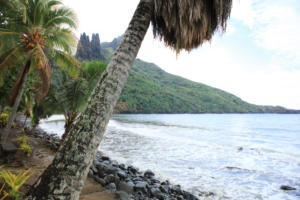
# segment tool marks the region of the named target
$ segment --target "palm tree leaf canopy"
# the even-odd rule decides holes
[[[225,31],[226,27],[226,23],[230,15],[232,4],[232,0],[154,0],[154,14],[152,18],[153,32],[154,36],[164,41],[165,44],[173,49],[178,53],[183,49],[188,51],[201,45],[206,41],[210,41],[212,37],[217,30]]]

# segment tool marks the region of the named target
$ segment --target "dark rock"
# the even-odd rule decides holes
[[[93,177],[93,171],[90,169],[89,168],[88,177]]]
[[[145,187],[147,187],[147,183],[145,182],[140,181],[136,182],[136,183],[134,187],[135,191],[141,191],[145,193],[147,192],[147,188]]]
[[[169,187],[166,185],[161,185],[159,188],[161,192],[166,193],[170,192],[169,191]]]
[[[115,167],[108,165],[104,164],[102,165],[98,165],[97,167],[99,176],[102,177],[108,174],[116,174],[118,171],[119,170]]]
[[[136,174],[138,170],[138,169],[132,166],[129,166],[128,169],[129,172],[133,174]]]
[[[98,172],[97,167],[96,169],[95,165],[92,165],[90,168],[91,171],[92,169],[93,173],[97,174]]]
[[[111,183],[107,185],[107,189],[108,189],[113,192],[116,192],[116,187],[115,183]]]
[[[124,191],[130,194],[134,192],[134,184],[131,182],[123,182],[123,181],[119,183],[119,190]]]
[[[156,198],[161,200],[162,199],[166,198],[165,197],[165,195],[157,188],[151,188],[150,191],[151,195]]]
[[[114,183],[119,184],[119,178],[114,176],[115,175],[109,174],[111,175],[107,175],[104,179],[106,183]]]
[[[283,185],[279,188],[282,190],[296,190],[296,188],[290,186],[284,185]]]
[[[122,191],[118,191],[117,193],[116,191],[116,196],[121,200],[129,200],[130,198],[130,197],[126,192]]]
[[[102,156],[101,159],[104,161],[109,161],[110,159],[110,158],[106,156]]]
[[[16,153],[18,149],[12,142],[7,142],[5,143],[1,143],[1,148],[4,153]]]
[[[124,180],[126,177],[126,173],[123,171],[119,170],[117,173],[117,174],[120,178],[120,179]]]
[[[94,176],[94,180],[103,186],[107,185],[106,184],[106,181],[103,179],[96,176]]]
[[[124,164],[120,164],[119,167],[120,169],[125,170],[126,169]]]
[[[154,177],[155,175],[151,170],[147,170],[144,174],[145,177],[150,178]]]

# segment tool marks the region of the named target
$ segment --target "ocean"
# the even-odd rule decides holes
[[[142,170],[150,169],[161,179],[168,179],[171,183],[179,184],[185,189],[197,195],[201,191],[211,192],[213,195],[202,199],[261,200],[300,200],[300,115],[288,114],[157,114],[120,114],[112,116],[103,140],[98,149],[113,159],[128,165],[133,165]],[[61,135],[64,131],[63,115],[55,115],[42,121],[40,127],[49,132]],[[298,189],[293,191],[286,191],[280,190],[280,185],[288,185]]]

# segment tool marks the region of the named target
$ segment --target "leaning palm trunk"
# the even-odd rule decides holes
[[[12,112],[9,118],[8,124],[7,124],[3,133],[1,136],[1,143],[6,143],[7,141],[8,136],[14,120],[15,120],[17,111],[18,108],[24,91],[26,83],[27,77],[29,71],[30,65],[31,64],[28,60],[23,71],[21,75],[20,86],[17,92],[17,96],[16,96],[12,110]]]
[[[64,143],[56,154],[54,160],[39,178],[29,191],[25,198],[27,200],[77,200],[85,181],[89,169],[95,157],[99,145],[114,107],[126,82],[131,67],[136,57],[141,44],[149,26],[153,11],[153,4],[152,0],[141,0],[117,51],[112,58],[106,70],[101,77],[88,102],[87,106],[72,127]]]
[[[62,145],[67,137],[71,129],[72,125],[76,119],[78,114],[77,113],[75,114],[66,115],[69,117],[66,117],[65,124],[65,131],[61,138],[60,142],[59,147],[62,146]]]

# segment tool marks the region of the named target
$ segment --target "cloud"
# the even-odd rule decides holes
[[[264,1],[250,0],[245,0],[241,1],[235,1],[232,18],[240,20],[251,29],[253,38],[256,44],[274,53],[274,57],[278,57],[278,63],[284,56],[285,64],[288,68],[288,66],[300,67],[300,28],[298,25],[300,21],[300,4],[299,0],[268,0]]]

